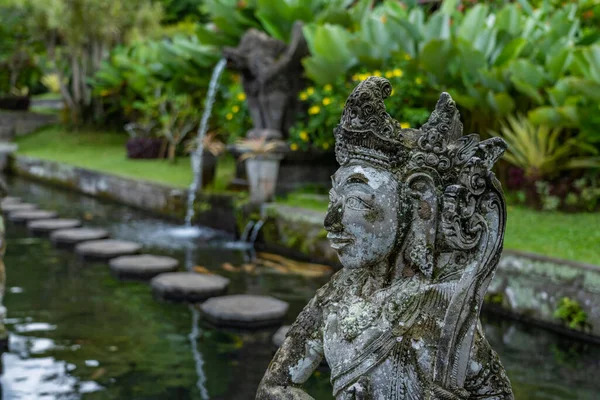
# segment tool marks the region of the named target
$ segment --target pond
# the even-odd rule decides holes
[[[10,332],[10,351],[2,355],[1,391],[3,399],[251,399],[274,351],[270,341],[274,330],[247,332],[216,329],[203,323],[195,307],[154,301],[147,283],[121,282],[112,277],[107,266],[101,263],[83,263],[71,251],[55,249],[46,238],[32,237],[25,227],[7,223],[8,250],[5,259],[7,270],[7,291],[5,302],[8,312],[7,328]],[[247,251],[225,234],[206,229],[200,239],[173,238],[168,232],[178,225],[133,209],[10,177],[8,181],[12,195],[57,211],[61,216],[82,218],[86,225],[106,228],[115,238],[139,241],[150,253],[174,256],[187,266],[201,266],[231,279],[230,293],[268,294],[291,303],[286,323],[291,323],[307,301],[325,281],[326,277],[312,278],[274,272],[249,273],[235,268],[247,262]],[[537,328],[484,315],[484,325],[488,339],[499,355],[512,381],[517,399],[596,399],[600,390],[600,346],[574,341]],[[305,387],[317,399],[331,399],[327,368],[319,368]],[[224,262],[234,267],[223,269]]]

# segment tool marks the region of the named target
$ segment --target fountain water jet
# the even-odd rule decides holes
[[[185,226],[173,233],[178,236],[197,236],[201,233],[201,229],[196,227],[192,227],[192,220],[194,216],[194,204],[197,193],[201,188],[202,182],[202,159],[204,148],[204,138],[208,127],[208,123],[214,103],[219,79],[223,72],[227,63],[227,59],[221,59],[216,65],[213,71],[209,85],[204,110],[198,130],[196,151],[191,154],[191,163],[194,174],[194,177],[188,191],[187,205],[185,221]]]

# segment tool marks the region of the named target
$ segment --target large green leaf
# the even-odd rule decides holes
[[[492,61],[494,66],[502,66],[511,61],[515,59],[519,56],[521,52],[527,44],[527,40],[523,38],[515,38],[507,43],[502,49],[498,56]]]
[[[488,7],[481,4],[477,4],[467,12],[459,27],[458,32],[458,36],[464,39],[469,40],[477,40],[478,36],[485,26],[485,22],[487,18],[488,14]]]

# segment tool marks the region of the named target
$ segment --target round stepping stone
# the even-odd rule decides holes
[[[4,202],[1,206],[2,210],[4,213],[8,213],[20,211],[29,211],[37,209],[37,205],[29,203],[20,203],[16,202],[18,203],[12,203],[4,204]]]
[[[26,223],[30,221],[39,220],[52,219],[57,217],[57,213],[53,211],[41,210],[26,210],[24,211],[14,211],[9,214],[9,219],[16,223]]]
[[[105,260],[125,255],[130,255],[139,252],[142,247],[140,244],[134,242],[109,239],[105,239],[103,240],[94,240],[80,243],[75,246],[75,252],[85,258],[101,260]]]
[[[190,302],[200,302],[212,297],[221,295],[226,292],[229,283],[229,279],[217,275],[194,273],[196,272],[172,272],[161,274],[152,279],[151,284],[152,289],[155,296],[166,300]]]
[[[14,204],[21,203],[21,198],[12,196],[7,196],[2,199],[1,205],[4,206],[10,204]]]
[[[275,333],[272,338],[272,341],[275,346],[280,347],[283,343],[289,330],[292,327],[289,325],[284,325],[279,328]]]
[[[178,268],[179,262],[175,259],[170,257],[142,254],[144,255],[123,256],[112,259],[109,263],[111,270],[116,277],[123,279],[141,279],[143,280],[150,279],[160,274],[174,271]]]
[[[62,229],[79,227],[81,225],[81,221],[74,219],[62,219],[54,219],[38,220],[32,221],[28,223],[28,228],[32,233],[47,234],[51,232]]]
[[[109,234],[107,230],[96,228],[74,228],[72,229],[63,229],[52,232],[50,236],[51,241],[57,246],[70,247],[74,246],[79,243],[94,240],[98,240],[108,238]]]
[[[208,299],[200,308],[207,320],[219,326],[226,326],[240,328],[259,328],[280,324],[285,315],[289,306],[286,302],[267,296],[241,294]]]

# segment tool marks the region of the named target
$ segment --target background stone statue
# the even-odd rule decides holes
[[[443,93],[427,123],[420,129],[404,129],[386,113],[384,99],[391,94],[391,85],[383,78],[370,77],[358,85],[347,100],[340,123],[336,129],[336,156],[340,166],[334,176],[325,226],[331,243],[344,267],[320,290],[299,315],[265,373],[256,399],[310,399],[301,387],[324,357],[330,366],[334,397],[338,400],[357,399],[399,400],[412,399],[513,399],[511,385],[497,356],[486,341],[479,320],[480,307],[501,253],[506,220],[505,203],[500,185],[490,169],[507,147],[499,137],[481,141],[476,133],[464,136],[456,105],[448,94]]]
[[[240,72],[243,87],[246,94],[249,110],[253,123],[253,130],[247,133],[249,137],[281,138],[287,135],[289,127],[293,124],[299,106],[298,93],[304,87],[303,70],[301,59],[308,54],[308,48],[302,33],[302,26],[301,22],[296,22],[293,28],[289,45],[270,37],[263,32],[253,29],[248,30],[242,38],[237,48],[225,48],[223,53],[228,62],[228,67]]]

